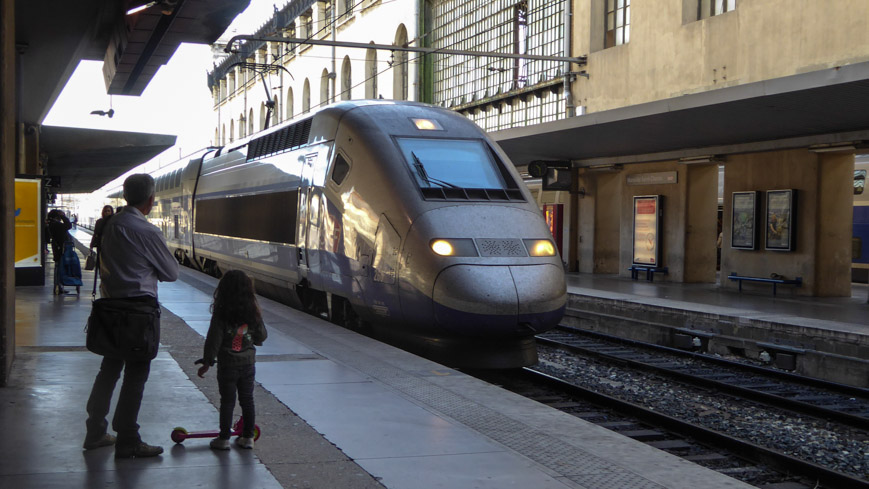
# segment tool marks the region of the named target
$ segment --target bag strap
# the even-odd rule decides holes
[[[96,252],[95,265],[94,282],[92,294],[92,301],[96,301],[97,278],[99,274],[99,248]]]

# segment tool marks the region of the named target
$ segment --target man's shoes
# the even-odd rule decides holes
[[[230,444],[229,439],[223,439],[219,437],[215,437],[217,438],[212,439],[209,445],[211,449],[220,450],[230,450]]]
[[[236,438],[236,445],[242,448],[248,449],[252,449],[254,446],[254,439],[240,436]]]
[[[102,447],[114,445],[116,442],[116,437],[106,432],[103,436],[95,440],[91,441],[86,440],[83,445],[84,450],[91,450]]]
[[[151,457],[159,455],[163,453],[163,448],[159,446],[152,446],[140,441],[135,444],[123,446],[117,445],[115,449],[115,459],[134,458]]]

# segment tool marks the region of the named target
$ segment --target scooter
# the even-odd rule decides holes
[[[189,438],[213,438],[219,436],[219,431],[189,432],[184,427],[177,427],[172,430],[171,437],[172,441],[179,444]],[[229,436],[239,436],[243,434],[243,417],[240,417],[233,426]],[[254,427],[254,442],[260,437],[260,429],[257,424]]]

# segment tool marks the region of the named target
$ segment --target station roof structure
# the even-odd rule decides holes
[[[19,54],[18,81],[19,121],[27,126],[40,126],[65,85],[81,60],[103,60],[107,94],[140,95],[161,66],[167,63],[182,42],[211,44],[222,34],[237,15],[250,5],[248,0],[87,0],[44,2],[29,0],[15,0],[15,43]],[[71,130],[43,127],[40,135],[45,163],[50,176],[62,176],[62,193],[90,192],[175,144],[175,136],[96,130]],[[147,7],[139,12],[127,14],[138,7]]]
[[[529,126],[498,131],[491,134],[518,167],[536,160],[570,160],[580,167],[602,164],[615,164],[676,159],[684,157],[819,146],[869,143],[869,62],[864,62],[661,100]]]

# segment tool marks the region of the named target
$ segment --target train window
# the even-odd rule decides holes
[[[860,195],[864,193],[867,170],[854,170],[854,195]]]
[[[503,177],[486,146],[482,140],[427,139],[421,138],[397,138],[397,142],[418,185],[422,188],[450,188],[501,189],[507,188]]]
[[[344,180],[349,172],[350,166],[340,153],[338,154],[333,165],[333,169],[332,171],[331,178],[336,184],[341,185]]]
[[[296,207],[294,203],[298,201],[298,190],[262,194],[234,196],[230,198],[220,198],[196,200],[195,229],[197,233],[202,233],[279,243],[295,243]]]

